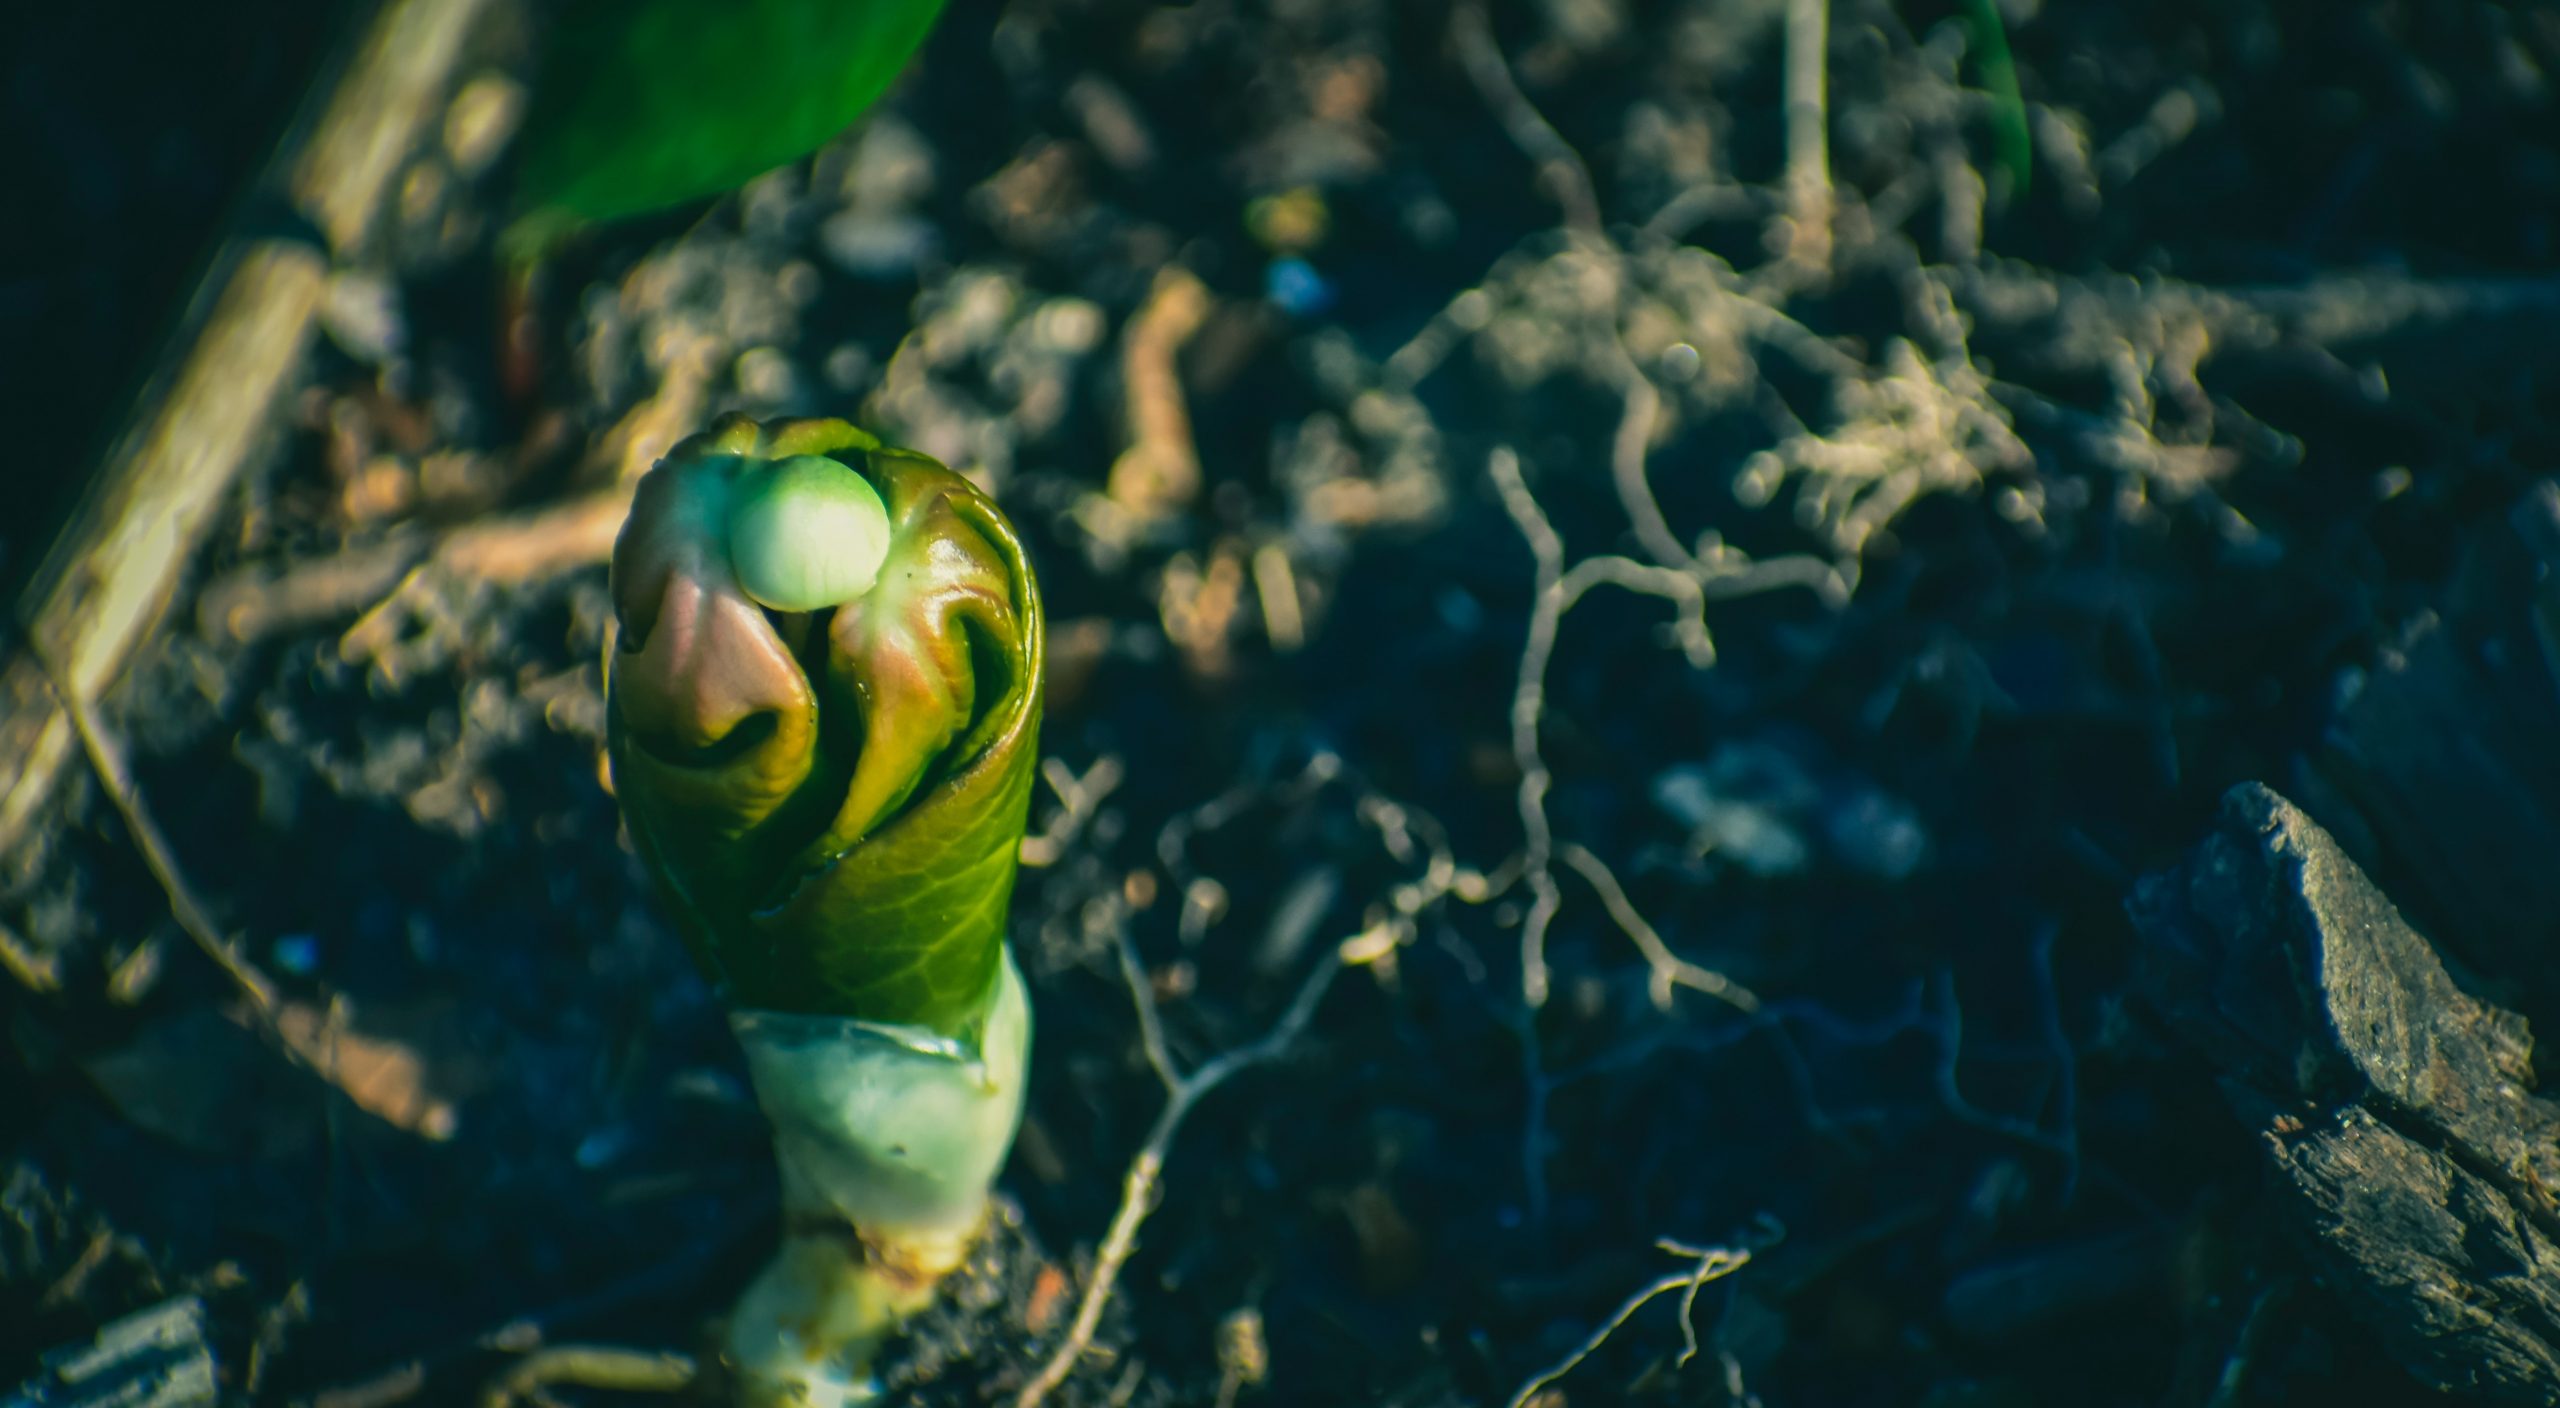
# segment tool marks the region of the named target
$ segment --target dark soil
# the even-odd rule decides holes
[[[428,153],[435,179],[331,325],[276,461],[246,483],[191,579],[208,591],[395,538],[543,507],[612,477],[616,427],[665,416],[846,414],[978,476],[1026,532],[1053,622],[1042,865],[1024,870],[1014,937],[1039,1013],[1031,1117],[1004,1184],[1021,1213],[904,1363],[924,1402],[976,1402],[1016,1385],[1061,1331],[1164,1092],[1143,1059],[1114,936],[1132,935],[1183,1063],[1258,1039],[1332,944],[1366,936],[1290,1054],[1218,1088],[1182,1128],[1103,1334],[1062,1401],[1501,1404],[1656,1279],[1689,1267],[1656,1239],[1755,1252],[1696,1296],[1694,1357],[1665,1295],[1550,1389],[1561,1402],[1980,1405],[2430,1402],[2276,1236],[2258,1155],[2200,1063],[2131,994],[2127,888],[2186,849],[2232,782],[2298,778],[2355,671],[2436,600],[2472,534],[2560,461],[2560,344],[2548,276],[2560,243],[2560,5],[2369,0],[2002,6],[2024,110],[1989,93],[1964,6],[1833,4],[1828,129],[1838,208],[1827,280],[1787,261],[1782,5],[1771,0],[1554,0],[1492,7],[1500,65],[1585,174],[1524,152],[1467,14],[1435,2],[956,0],[918,67],[866,129],[724,201],[594,236],[547,271],[537,383],[508,389],[489,239],[506,172]],[[263,1403],[388,1382],[420,1401],[465,1401],[527,1338],[693,1348],[772,1243],[771,1157],[722,1016],[657,909],[600,780],[605,580],[592,561],[514,584],[423,573],[388,603],[243,637],[189,605],[150,648],[108,710],[186,879],[296,1008],[416,1065],[340,1092],[244,1026],[100,787],[78,777],[10,870],[0,923],[63,966],[59,993],[1,984],[0,1211],[0,1386],[109,1319],[185,1291],[207,1296],[227,1391]],[[1514,462],[1567,556],[1705,563],[1713,664],[1683,656],[1679,605],[1601,584],[1564,616],[1528,753],[1512,713],[1539,567],[1496,477]],[[1207,286],[1208,316],[1176,360],[1203,482],[1159,513],[1122,488],[1128,334],[1171,265]],[[1612,460],[1637,376],[1660,395],[1644,465],[1668,544]],[[1628,930],[1758,995],[1754,1011],[1658,975]],[[1523,767],[1551,769],[1551,850],[1524,849]],[[2560,995],[2473,973],[2546,1025]],[[2003,167],[2008,123],[2025,122],[2032,166]],[[1569,231],[1583,180],[1601,227]],[[526,70],[503,34],[486,73]]]

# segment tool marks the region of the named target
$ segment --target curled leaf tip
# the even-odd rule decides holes
[[[776,462],[749,465],[732,488],[726,527],[730,561],[743,591],[758,604],[782,612],[807,612],[847,604],[871,590],[889,550],[890,527],[887,511],[877,490],[860,474],[841,462],[818,455],[801,455]]]

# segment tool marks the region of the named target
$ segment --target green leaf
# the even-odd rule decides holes
[[[583,225],[638,214],[726,190],[814,150],[857,120],[889,86],[931,29],[944,0],[570,0],[550,34],[523,133],[521,162],[505,245],[516,262],[530,262],[563,235]]]
[[[699,961],[741,1006],[917,1025],[967,1038],[992,995],[1036,759],[1043,632],[1035,582],[1010,524],[967,480],[922,455],[887,449],[840,420],[757,424],[736,416],[680,446],[643,480],[614,555],[613,585],[622,636],[612,663],[609,741],[617,790],[636,845],[664,888]],[[820,454],[860,474],[885,507],[889,541],[870,589],[833,609],[794,613],[760,607],[740,583],[728,528],[735,503],[768,485],[773,463]],[[868,529],[843,535],[847,553],[878,553]]]

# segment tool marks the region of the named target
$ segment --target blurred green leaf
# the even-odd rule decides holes
[[[585,225],[651,211],[733,187],[812,151],[859,119],[897,76],[931,29],[944,0],[569,0],[550,35],[524,130],[520,171],[504,245],[515,262],[531,263],[564,236]]]

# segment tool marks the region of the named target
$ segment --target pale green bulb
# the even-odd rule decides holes
[[[843,605],[864,595],[875,584],[889,548],[890,524],[880,494],[861,474],[834,459],[811,455],[745,467],[734,485],[726,523],[731,566],[745,594],[763,606],[780,611],[803,612]]]

